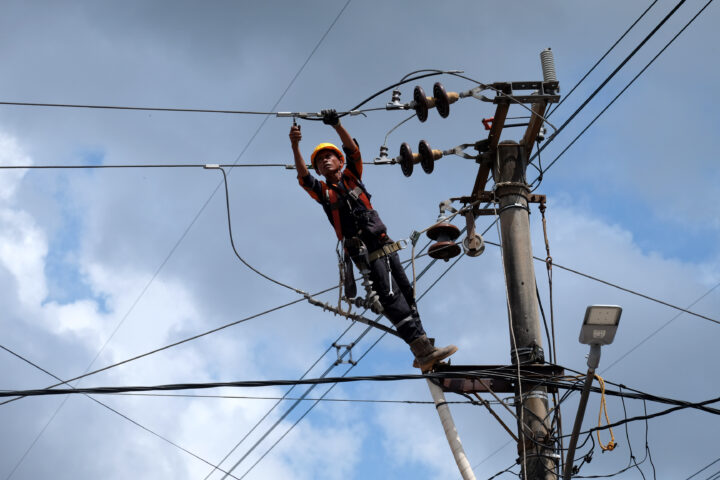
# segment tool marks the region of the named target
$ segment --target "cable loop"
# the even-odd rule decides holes
[[[602,418],[603,412],[607,424],[610,425],[610,422],[607,410],[605,391],[605,382],[603,378],[597,374],[594,375],[600,385],[601,389],[601,398],[600,409],[598,417],[598,427],[602,427]],[[601,439],[599,430],[596,432],[599,444],[603,452],[614,450],[617,445],[612,428],[608,427],[611,438],[610,442],[606,445],[603,444]]]

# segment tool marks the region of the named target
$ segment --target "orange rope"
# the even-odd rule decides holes
[[[606,399],[605,394],[605,383],[603,378],[596,374],[595,373],[595,377],[598,381],[601,387],[601,405],[598,418],[598,427],[602,426],[602,416],[604,411],[605,419],[606,422],[609,426],[610,422],[609,417],[607,411]],[[617,445],[612,429],[613,428],[609,428],[611,439],[607,445],[603,445],[603,444],[600,438],[600,431],[596,431],[599,444],[603,452],[608,451],[614,450]]]

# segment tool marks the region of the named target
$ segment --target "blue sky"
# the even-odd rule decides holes
[[[482,82],[541,79],[539,51],[552,46],[563,96],[651,2],[546,2],[542,9],[522,2],[349,2],[325,38],[319,42],[346,2],[316,0],[304,2],[33,2],[8,1],[0,5],[0,101],[66,103],[276,111],[345,110],[418,68],[457,69]],[[296,294],[265,281],[239,263],[230,246],[221,176],[214,170],[160,168],[84,170],[0,170],[0,284],[2,345],[64,379],[114,363],[297,299]],[[550,245],[555,262],[684,307],[710,291],[691,310],[717,319],[720,306],[720,214],[714,137],[720,120],[712,92],[720,79],[716,65],[718,9],[713,3],[546,174],[538,192],[547,195]],[[81,165],[247,163],[291,163],[287,117],[18,107],[0,104],[0,165]],[[211,470],[206,464],[82,396],[71,396],[59,410],[60,397],[31,398],[0,406],[0,476],[7,478],[204,478]],[[320,402],[245,478],[459,478],[434,408],[426,405]],[[676,316],[676,311],[555,268],[553,281],[559,363],[583,371],[586,351],[576,340],[586,305],[619,304],[625,309],[616,342],[604,349],[600,367],[607,379],[660,395],[698,401],[717,396],[719,376],[713,366],[719,325],[683,314],[645,342],[646,337]],[[335,362],[335,348],[322,355],[350,324],[346,320],[301,303],[81,380],[83,386],[297,378],[319,359],[307,375],[318,376]],[[228,176],[235,244],[245,259],[264,273],[305,291],[317,291],[337,283],[334,235],[322,211],[298,186],[293,169],[237,168]],[[442,343],[458,344],[455,364],[508,364],[509,345],[503,276],[498,249],[489,245],[482,257],[461,259],[419,303],[425,328]],[[213,463],[219,462],[274,404],[273,400],[108,396],[97,398],[150,429]],[[434,223],[441,200],[470,193],[477,169],[473,161],[452,157],[440,160],[431,176],[418,169],[408,180],[396,166],[367,166],[364,179],[392,237],[399,239]],[[713,440],[718,417],[686,410],[649,422],[648,438],[658,478],[685,478],[718,457]],[[484,138],[481,119],[494,115],[492,105],[467,98],[453,105],[447,120],[432,111],[426,124],[411,119],[388,136],[390,155],[423,139],[441,150]],[[483,408],[458,404],[452,410],[476,478],[487,478],[514,463],[516,453],[509,437]],[[541,155],[546,166],[706,2],[689,0]],[[658,0],[636,27],[549,120],[560,125],[676,4]],[[386,134],[409,114],[380,111],[343,119],[368,161],[376,157]],[[340,384],[328,395],[332,398],[430,400],[423,382]],[[408,347],[390,337],[382,339],[349,374],[413,373]],[[42,388],[55,380],[4,351],[0,352],[0,389]],[[615,429],[620,446],[583,467],[583,475],[606,475],[626,466],[630,453],[624,429]],[[304,401],[233,473],[240,476],[312,405]],[[229,469],[290,405],[284,401],[222,465]],[[305,121],[301,146],[307,158],[317,142],[338,140],[327,126]],[[417,81],[428,93],[438,80],[451,92],[473,88],[470,82],[447,75]],[[646,426],[639,421],[627,430],[635,456],[642,457]],[[534,254],[545,256],[539,214],[533,206],[531,222]],[[282,388],[215,391],[228,395],[282,396]],[[544,265],[535,265],[545,311],[550,307]],[[381,334],[373,331],[358,341],[352,355],[358,359]],[[435,265],[417,285],[423,292],[449,264]],[[562,405],[566,426],[577,408],[576,394]],[[600,404],[593,395],[584,426],[592,426]],[[622,419],[622,403],[609,399],[611,420]],[[350,344],[364,329],[355,324],[339,341]],[[643,414],[642,402],[628,401],[627,416]],[[403,101],[411,100],[414,83],[401,87]],[[381,107],[391,98],[388,92],[366,106]],[[521,129],[507,129],[503,139],[518,139]],[[491,220],[481,217],[476,228],[485,231]],[[342,375],[348,365],[339,365],[330,375]],[[639,478],[636,469],[617,478]]]

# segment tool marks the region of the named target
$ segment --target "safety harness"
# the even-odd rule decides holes
[[[354,209],[352,204],[350,204],[350,199],[362,205],[368,210],[373,210],[370,200],[370,196],[365,189],[363,184],[354,175],[350,174],[342,176],[341,180],[348,193],[343,192],[336,186],[329,184],[325,192],[327,201],[331,210],[332,222],[338,239],[343,240],[342,224],[340,217],[340,210],[346,202],[351,213]]]

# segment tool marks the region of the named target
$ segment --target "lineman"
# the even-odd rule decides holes
[[[299,148],[302,135],[299,126],[292,125],[289,135],[300,185],[314,199],[321,204],[346,252],[360,270],[368,273],[385,315],[392,322],[401,338],[408,344],[415,357],[414,365],[424,371],[432,369],[433,365],[456,352],[458,347],[451,345],[440,348],[434,346],[424,331],[417,309],[411,286],[402,268],[396,251],[401,248],[388,237],[385,226],[370,202],[370,196],[361,180],[363,165],[358,145],[341,124],[335,110],[323,110],[323,122],[333,127],[341,139],[343,151],[331,143],[320,143],[311,154],[311,162],[316,171],[325,177],[325,181],[319,180],[309,173]],[[346,155],[348,160],[343,170]],[[350,268],[350,281],[353,273]]]

